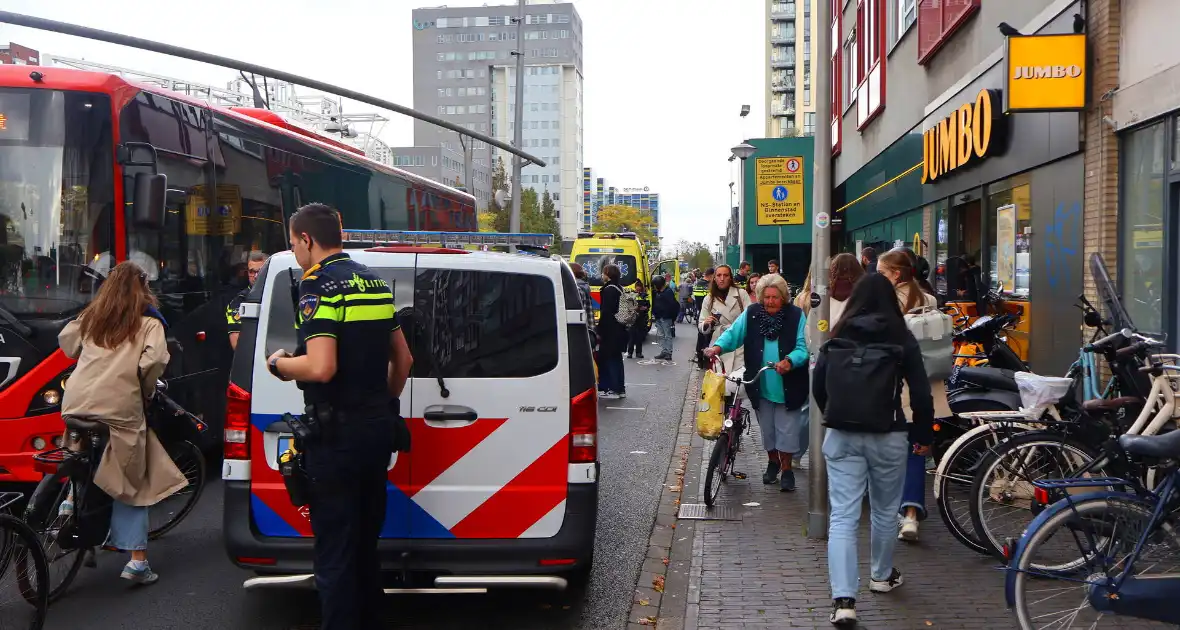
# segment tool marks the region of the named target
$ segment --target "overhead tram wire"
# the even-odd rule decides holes
[[[239,60],[145,39],[48,19],[6,11],[0,11],[0,22],[110,43],[158,53],[273,78],[346,98],[415,118],[481,141],[542,167],[547,165],[546,161],[489,136],[408,107],[346,88],[294,74]]]

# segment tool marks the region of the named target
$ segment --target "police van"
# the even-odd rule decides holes
[[[415,361],[400,404],[412,434],[412,450],[390,458],[387,487],[388,505],[379,551],[383,568],[404,588],[449,590],[515,587],[560,589],[585,584],[591,569],[598,503],[597,408],[593,362],[577,287],[569,266],[558,257],[469,251],[459,248],[490,235],[345,230],[345,246],[351,256],[381,276],[393,290],[400,323]],[[294,383],[277,380],[268,371],[264,361],[275,350],[296,348],[295,308],[291,289],[303,275],[290,251],[272,255],[241,307],[242,329],[230,376],[224,442],[224,541],[232,562],[257,574],[245,582],[246,587],[313,586],[313,542],[308,508],[292,505],[278,469],[278,457],[292,438],[283,413],[302,414],[302,393]],[[550,235],[494,235],[532,244]]]

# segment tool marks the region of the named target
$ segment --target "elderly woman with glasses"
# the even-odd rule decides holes
[[[806,319],[801,309],[790,303],[787,282],[779,274],[768,274],[758,279],[757,299],[704,353],[711,358],[743,348],[745,372],[752,375],[770,362],[776,369],[766,371],[753,383],[746,386],[747,395],[755,409],[764,447],[768,454],[768,465],[763,477],[763,484],[774,484],[781,470],[780,490],[786,492],[794,491],[796,487],[791,460],[805,449],[802,439],[809,393],[808,352],[806,341]]]

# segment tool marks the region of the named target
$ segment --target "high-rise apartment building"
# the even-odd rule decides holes
[[[789,137],[801,135],[813,135],[815,126],[816,96],[813,92],[811,80],[811,42],[814,31],[811,8],[814,0],[765,0],[767,9],[766,46],[766,137]]]
[[[582,86],[583,49],[581,20],[572,3],[529,0],[521,43],[517,41],[517,5],[424,8],[413,10],[414,108],[510,143],[515,134],[515,51],[520,50],[526,56],[523,149],[546,160],[547,166],[528,165],[522,171],[522,186],[553,195],[564,240],[574,239],[582,219],[578,184],[582,173]],[[414,121],[415,147],[439,146],[462,155],[464,150],[458,134],[421,121]],[[478,141],[470,148],[473,164],[494,171],[495,159],[503,159],[506,171],[511,175],[513,157]],[[482,199],[491,197],[490,180],[485,192],[480,181],[474,182],[476,196]]]
[[[611,187],[603,177],[595,177],[592,167],[584,167],[582,179],[582,221],[580,230],[592,230],[600,209],[612,205],[622,205],[636,208],[651,216],[654,226],[653,231],[655,235],[659,236],[660,213],[659,194],[651,191],[650,186],[630,187]]]

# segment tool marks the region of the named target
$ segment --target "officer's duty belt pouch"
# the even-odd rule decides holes
[[[280,455],[279,462],[279,471],[283,479],[291,503],[297,507],[308,505],[310,501],[310,481],[303,467],[303,454],[289,449]]]

